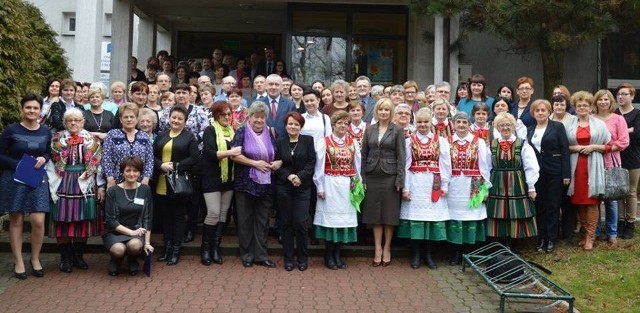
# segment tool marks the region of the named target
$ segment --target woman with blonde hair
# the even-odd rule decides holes
[[[605,169],[609,169],[613,167],[620,167],[621,163],[620,152],[626,149],[630,143],[629,134],[624,117],[613,113],[617,107],[614,96],[609,90],[601,89],[595,93],[592,105],[593,109],[593,116],[603,121],[606,125],[611,137],[610,146],[610,150],[604,154],[604,161]],[[618,201],[614,200],[604,201],[605,207],[605,220],[607,241],[610,246],[615,246],[617,242]],[[600,229],[599,221],[596,233],[597,236]]]
[[[375,245],[375,255],[372,265],[376,267],[381,265],[385,267],[391,264],[391,241],[395,226],[399,223],[401,189],[404,187],[405,161],[405,142],[402,128],[391,121],[394,114],[394,107],[392,101],[386,97],[377,102],[374,108],[374,113],[378,122],[368,127],[362,141],[363,183],[367,192],[364,201],[363,222],[373,226],[373,230]],[[384,246],[382,242],[384,234]]]
[[[586,250],[592,250],[595,239],[595,233],[599,211],[598,206],[600,202],[598,196],[604,193],[604,164],[603,155],[611,150],[610,142],[611,136],[604,122],[597,118],[590,115],[592,109],[593,95],[585,91],[578,91],[572,95],[571,101],[575,106],[578,119],[567,131],[569,145],[571,165],[571,181],[567,194],[571,196],[571,202],[578,207],[578,216],[584,231],[583,239],[578,243]]]

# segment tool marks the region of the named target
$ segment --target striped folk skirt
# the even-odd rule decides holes
[[[487,236],[491,237],[506,238],[524,238],[537,236],[536,211],[533,201],[528,196],[528,191],[523,169],[518,169],[494,168],[491,175],[491,181],[493,186],[489,191],[487,206]]]

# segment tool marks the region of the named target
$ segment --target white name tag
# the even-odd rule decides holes
[[[139,205],[144,205],[144,199],[140,198],[135,198],[134,200],[134,204]]]

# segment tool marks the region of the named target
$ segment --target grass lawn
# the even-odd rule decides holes
[[[599,239],[592,251],[586,251],[575,245],[576,241],[562,242],[558,243],[556,251],[551,254],[534,252],[532,247],[525,251],[521,251],[523,257],[538,263],[544,266],[553,272],[548,277],[576,298],[575,307],[582,312],[608,312],[623,313],[640,312],[640,232],[636,231],[634,238],[630,240],[619,239],[617,248],[608,248],[605,241]]]

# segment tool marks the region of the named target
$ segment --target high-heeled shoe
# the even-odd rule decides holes
[[[43,268],[37,269],[36,270],[33,264],[33,262],[30,258],[30,264],[32,268],[32,275],[36,277],[43,277],[44,275],[44,270]]]
[[[390,250],[389,253],[385,254],[383,250],[383,252],[382,262],[381,265],[382,267],[386,267],[390,265],[391,263],[391,261]],[[389,256],[389,261],[384,261],[384,256],[387,255]]]
[[[19,273],[15,271],[15,263],[14,265],[14,277],[21,280],[25,280],[27,279],[27,275],[26,271]]]
[[[376,259],[378,255],[378,250],[376,250],[376,252],[374,256],[374,260],[372,262],[372,267],[377,267],[381,266],[383,262],[382,261],[382,249],[380,249],[380,261],[376,261]]]

